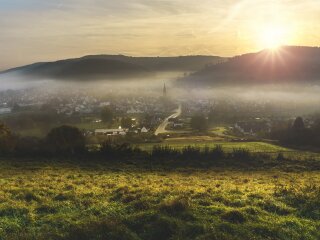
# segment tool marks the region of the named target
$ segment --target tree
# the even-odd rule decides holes
[[[208,127],[207,119],[202,115],[196,115],[192,117],[191,120],[190,124],[192,129],[199,131],[206,131]]]
[[[21,156],[41,156],[39,155],[43,153],[41,151],[43,148],[43,142],[39,139],[35,137],[23,137],[18,139],[14,150],[16,155]]]
[[[303,120],[302,117],[297,117],[295,121],[294,120],[293,129],[295,130],[299,130],[297,131],[305,129],[305,125]]]
[[[154,119],[154,116],[150,115],[151,114],[146,113],[143,118],[142,122],[139,124],[141,127],[146,126],[144,127],[150,128],[152,127],[152,123]]]
[[[60,126],[62,127],[55,128],[50,131],[46,138],[46,142],[48,147],[50,151],[54,153],[71,154],[79,153],[84,151],[85,149],[85,138],[81,131],[77,128],[69,126]]]
[[[16,140],[15,138],[8,127],[4,124],[0,122],[0,153],[8,153],[13,151],[15,146]]]
[[[101,114],[101,118],[103,122],[110,123],[113,121],[113,112],[111,108],[107,107],[106,107],[102,109]]]
[[[121,124],[122,128],[131,128],[133,123],[132,119],[128,117],[123,117],[121,120]]]
[[[4,137],[9,135],[11,134],[10,130],[7,126],[0,122],[0,137]]]

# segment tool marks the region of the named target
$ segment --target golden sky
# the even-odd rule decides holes
[[[320,46],[320,0],[54,0],[0,0],[0,69],[21,65],[38,61],[46,61],[80,56],[90,54],[121,54],[137,56],[209,55],[231,56],[259,50],[277,44],[315,46]]]

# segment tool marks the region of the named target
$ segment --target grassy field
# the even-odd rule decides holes
[[[320,171],[309,171],[289,172],[278,169],[262,170],[246,170],[209,168],[205,169],[184,168],[174,169],[157,167],[116,164],[95,164],[15,162],[0,160],[0,239],[71,239],[75,240],[88,239],[214,239],[220,240],[235,239],[320,239],[320,188]]]
[[[213,148],[220,145],[225,152],[230,152],[236,149],[245,149],[251,152],[256,153],[264,153],[276,156],[281,152],[285,157],[297,159],[303,159],[307,158],[318,159],[320,160],[320,154],[318,153],[307,151],[301,151],[284,147],[269,143],[263,142],[236,142],[218,141],[208,142],[202,141],[191,143],[189,140],[185,141],[169,141],[165,141],[161,143],[152,143],[138,144],[137,146],[143,150],[150,152],[154,146],[169,146],[175,149],[180,150],[187,146],[191,146],[201,148],[206,148],[204,147]]]
[[[250,150],[252,152],[265,152],[294,151],[294,150],[283,147],[268,143],[262,142],[227,142],[223,141],[207,142],[198,142],[192,143],[189,141],[182,142],[166,141],[160,144],[154,143],[149,143],[137,145],[142,149],[148,151],[152,150],[153,146],[156,145],[170,146],[176,149],[181,149],[185,147],[186,146],[191,146],[203,148],[206,147],[212,148],[218,145],[222,146],[222,148],[226,151],[230,151],[234,149],[241,148]]]
[[[218,136],[221,136],[227,138],[234,138],[234,136],[230,135],[228,131],[228,128],[226,127],[216,127],[212,129],[209,132]]]

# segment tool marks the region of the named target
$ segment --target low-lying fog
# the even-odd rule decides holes
[[[28,88],[35,88],[41,90],[59,92],[59,91],[68,92],[79,91],[87,94],[107,97],[109,93],[123,95],[151,96],[158,97],[162,95],[163,85],[166,83],[168,94],[172,99],[177,101],[182,100],[213,99],[215,100],[220,99],[230,100],[242,102],[255,102],[259,103],[263,102],[278,105],[286,105],[289,107],[296,106],[300,108],[305,108],[306,111],[318,111],[320,104],[320,85],[276,84],[277,85],[236,86],[213,87],[207,88],[180,88],[175,87],[175,80],[185,74],[181,72],[168,72],[166,73],[159,73],[152,77],[135,79],[114,79],[94,81],[95,80],[81,81],[77,82],[68,80],[63,81],[51,80],[50,79],[36,80],[25,79],[18,75],[0,75],[0,91],[11,89],[14,90]]]
[[[24,77],[18,74],[4,74],[0,75],[0,91],[7,90],[9,89],[14,90],[28,88],[46,88],[47,90],[52,89],[64,89],[69,88],[73,89],[88,90],[97,92],[97,93],[111,90],[124,92],[129,91],[129,93],[133,93],[133,91],[142,90],[152,91],[157,89],[159,85],[163,86],[164,83],[169,85],[173,83],[177,78],[181,77],[185,73],[179,72],[161,72],[157,73],[153,73],[152,77],[128,78],[120,78],[100,80],[95,80],[91,79],[78,81],[66,80],[44,79],[36,80]]]

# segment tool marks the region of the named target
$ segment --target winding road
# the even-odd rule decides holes
[[[180,116],[182,112],[182,108],[181,103],[177,109],[176,109],[174,113],[165,119],[159,126],[156,130],[155,133],[156,136],[160,134],[168,133],[169,131],[166,130],[166,128],[169,123],[169,119],[174,118],[176,118]]]

